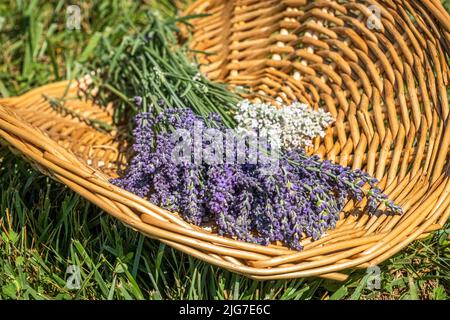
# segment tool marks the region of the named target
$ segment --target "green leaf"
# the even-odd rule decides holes
[[[89,41],[87,45],[81,55],[80,54],[79,62],[82,63],[86,61],[90,58],[98,44],[99,40],[101,39],[102,35],[100,32],[96,32]]]
[[[354,292],[352,294],[350,298],[352,300],[359,300],[361,296],[363,290],[366,286],[367,285],[367,281],[370,275],[369,274],[365,276],[360,280],[360,281]]]
[[[409,298],[413,300],[419,300],[418,292],[417,287],[415,283],[413,278],[410,276],[408,276],[409,294]]]
[[[340,300],[344,298],[348,293],[348,290],[346,285],[343,285],[335,292],[330,296],[329,300]]]
[[[2,287],[2,293],[8,297],[12,299],[17,299],[17,294],[16,287],[14,283],[10,283],[10,284],[3,286]]]
[[[447,300],[448,298],[448,296],[445,289],[442,285],[440,285],[434,288],[432,296],[434,300]]]

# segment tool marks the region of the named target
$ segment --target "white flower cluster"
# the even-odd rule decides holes
[[[324,137],[326,128],[334,121],[330,113],[326,112],[322,109],[314,110],[304,103],[295,102],[288,106],[283,106],[279,110],[271,104],[265,103],[252,103],[246,99],[238,103],[238,112],[234,119],[237,121],[237,131],[256,131],[261,134],[268,135],[276,134],[281,140],[285,149],[292,150],[303,148],[312,145],[312,139],[318,136]]]

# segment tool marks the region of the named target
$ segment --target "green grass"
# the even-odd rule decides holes
[[[448,299],[450,292],[450,225],[425,239],[414,243],[400,253],[381,265],[381,289],[372,291],[367,288],[367,274],[365,270],[353,271],[348,281],[344,283],[314,279],[263,282],[253,281],[201,262],[132,231],[63,186],[35,171],[28,163],[12,154],[5,146],[0,151],[0,299],[389,299]],[[128,1],[114,1],[110,4],[93,6],[90,2],[80,0],[83,16],[82,31],[66,31],[64,22],[65,8],[64,1],[11,1],[0,3],[0,96],[11,96],[20,94],[36,86],[71,76],[77,72],[77,63],[92,58],[91,49],[100,33],[118,41],[123,34],[117,34],[112,26],[117,26],[124,19],[139,19],[140,9]],[[66,286],[66,268],[74,264],[81,268],[81,289],[69,290]]]

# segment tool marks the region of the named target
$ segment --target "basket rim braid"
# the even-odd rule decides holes
[[[112,124],[111,106],[101,107],[79,95],[80,81],[65,81],[48,84],[17,97],[0,99],[0,141],[25,158],[37,169],[68,187],[109,214],[135,230],[208,263],[260,280],[297,278],[315,276],[344,281],[348,275],[347,269],[366,268],[380,263],[394,255],[413,241],[443,227],[450,215],[450,120],[447,94],[450,72],[448,60],[450,53],[450,18],[438,0],[384,0],[361,2],[348,1],[264,0],[200,0],[190,6],[185,13],[210,13],[193,21],[194,28],[191,46],[197,50],[202,70],[210,79],[253,88],[255,94],[248,98],[306,102],[314,108],[324,107],[337,119],[323,139],[315,139],[313,153],[337,163],[368,172],[380,181],[380,188],[405,211],[403,215],[378,214],[370,216],[364,212],[365,201],[347,203],[336,228],[317,241],[302,240],[304,248],[301,252],[290,250],[277,243],[265,246],[241,242],[186,223],[178,214],[169,212],[110,183],[125,162],[126,146],[116,131],[98,130],[95,121]],[[380,29],[369,29],[365,24],[371,5],[377,5],[381,12]],[[65,97],[63,105],[54,104],[60,97]],[[203,51],[213,52],[204,56]]]

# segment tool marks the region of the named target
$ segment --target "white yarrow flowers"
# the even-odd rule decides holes
[[[248,100],[244,100],[238,103],[238,112],[235,117],[237,124],[237,129],[242,132],[249,131],[257,131],[261,134],[266,135],[275,134],[280,137],[284,147],[288,150],[293,150],[306,147],[311,146],[313,138],[318,136],[325,137],[325,130],[334,120],[330,113],[326,112],[322,109],[314,110],[304,103],[294,102],[288,106],[286,105],[279,109],[268,103],[253,103]]]

